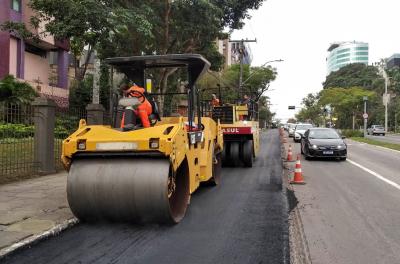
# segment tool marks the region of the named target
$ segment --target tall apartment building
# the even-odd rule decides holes
[[[332,71],[336,71],[345,66],[349,64],[356,63],[362,63],[368,65],[369,57],[369,47],[368,43],[360,42],[352,41],[354,42],[340,42],[331,44],[328,50],[328,55],[326,60],[327,62],[327,75],[329,75]]]
[[[69,45],[68,41],[62,41],[56,40],[51,36],[43,37],[38,43],[31,41],[25,41],[12,33],[0,31],[0,79],[10,74],[31,84],[40,94],[53,99],[60,105],[65,106],[68,102],[68,65],[69,59],[68,55]],[[38,29],[31,28],[29,22],[31,17],[34,13],[28,6],[29,0],[0,0],[0,24],[6,21],[23,22],[32,32],[37,33],[43,29],[44,24]],[[57,64],[57,72],[52,71],[50,57],[57,58],[52,62]]]
[[[240,63],[240,54],[239,49],[240,43],[238,42],[230,42],[228,38],[223,40],[217,40],[217,44],[219,52],[224,56],[225,60],[225,67],[231,66],[232,64],[236,64]],[[243,63],[246,64],[251,64],[253,57],[250,46],[246,43],[244,45],[244,50]]]

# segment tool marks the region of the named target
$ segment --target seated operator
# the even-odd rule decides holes
[[[129,85],[125,84],[121,86],[122,93],[123,91],[124,96],[129,97],[136,97],[141,102],[139,106],[135,109],[133,111],[136,117],[140,118],[143,127],[146,128],[150,127],[150,122],[149,117],[152,113],[152,108],[151,104],[147,99],[147,98],[140,95],[145,93],[145,89],[135,84],[134,85],[130,87]],[[124,126],[124,116],[123,116],[121,124],[121,128],[125,127]]]

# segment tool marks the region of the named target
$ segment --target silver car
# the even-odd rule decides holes
[[[383,126],[379,125],[372,125],[371,127],[367,129],[368,136],[369,135],[380,135],[385,136],[385,130]]]
[[[294,133],[294,142],[300,142],[302,138],[303,135],[304,137],[304,134],[308,129],[313,127],[313,125],[311,124],[297,124]]]

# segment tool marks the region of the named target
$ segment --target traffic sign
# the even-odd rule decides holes
[[[295,106],[288,106],[289,111],[290,110],[294,110],[295,108]]]
[[[364,119],[368,119],[368,114],[366,113],[364,113],[363,116]]]

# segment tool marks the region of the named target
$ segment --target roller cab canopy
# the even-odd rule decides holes
[[[145,69],[158,68],[187,68],[189,77],[189,85],[193,86],[200,76],[206,72],[210,68],[210,63],[202,56],[198,54],[170,54],[166,55],[149,55],[141,56],[121,57],[109,58],[105,60],[106,63],[112,66],[132,80],[143,86],[144,84],[144,75]]]

